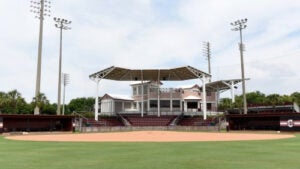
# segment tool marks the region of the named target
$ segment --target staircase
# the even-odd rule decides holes
[[[174,119],[169,125],[172,126],[176,126],[181,120],[184,116],[183,112],[182,114],[181,114]]]
[[[87,118],[80,114],[76,112],[73,112],[73,114],[75,117],[75,123],[77,123],[77,126],[81,126],[80,127],[84,126],[93,127],[106,126],[106,123],[105,122],[97,121],[91,118]]]

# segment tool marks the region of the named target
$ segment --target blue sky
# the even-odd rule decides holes
[[[300,1],[287,0],[171,0],[65,0],[51,0],[52,5],[51,16],[46,18],[44,24],[41,92],[45,93],[52,103],[57,101],[58,62],[59,46],[59,31],[54,26],[53,16],[72,20],[71,29],[63,32],[63,62],[62,71],[70,74],[71,78],[67,91],[66,97],[67,103],[71,98],[95,96],[95,83],[87,78],[90,74],[113,65],[131,68],[168,68],[189,65],[207,72],[207,61],[203,54],[203,42],[208,40],[211,44],[212,58],[211,63],[213,80],[240,78],[240,58],[238,49],[239,33],[231,31],[230,23],[238,19],[248,18],[247,27],[243,32],[243,37],[246,48],[244,55],[245,65],[245,76],[251,79],[246,85],[246,90],[249,92],[258,90],[267,94],[277,93],[282,94],[290,94],[299,90],[300,74],[299,58],[300,52]],[[1,0],[0,5],[0,18],[2,22],[0,28],[0,84],[0,91],[7,92],[14,89],[19,90],[28,102],[32,100],[35,90],[39,20],[30,12],[30,1],[24,0]],[[108,93],[130,95],[129,82],[119,82],[103,80],[100,84],[99,96]],[[166,86],[175,86],[193,83],[202,83],[198,80],[166,84]],[[241,86],[235,92],[241,95]]]

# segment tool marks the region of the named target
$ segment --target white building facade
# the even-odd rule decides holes
[[[118,96],[106,94],[101,98],[100,105],[101,105],[100,114],[112,114],[112,115],[117,113],[122,114],[134,113],[141,114],[142,117],[144,114],[153,115],[175,115],[184,113],[185,114],[190,114],[201,115],[203,105],[201,88],[197,85],[193,85],[184,87],[174,88],[161,88],[162,83],[155,81],[146,82],[134,84],[131,85],[132,89],[132,93],[130,97],[122,96]],[[208,112],[217,112],[217,101],[216,92],[206,92],[206,103]]]

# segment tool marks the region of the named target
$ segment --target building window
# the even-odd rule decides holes
[[[180,100],[174,100],[172,101],[173,103],[173,108],[180,108]]]
[[[206,96],[211,96],[212,94],[212,92],[208,91],[206,92]]]
[[[137,95],[137,87],[135,86],[133,86],[132,90],[133,88],[133,96]]]
[[[138,95],[141,95],[142,93],[142,86],[138,86]]]
[[[198,107],[198,103],[196,102],[187,102],[187,108],[190,109],[191,108],[196,109]]]
[[[150,88],[149,90],[151,93],[156,92],[157,92],[157,88]]]
[[[147,94],[148,86],[146,85],[144,85],[144,94]]]
[[[150,108],[157,108],[157,100],[150,100]]]
[[[210,110],[212,109],[212,104],[211,103],[207,103],[207,109]]]
[[[170,100],[160,100],[160,107],[163,108],[170,108]]]
[[[137,103],[133,103],[132,105],[133,107],[131,108],[136,109],[137,109]]]

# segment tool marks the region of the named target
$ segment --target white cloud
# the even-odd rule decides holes
[[[88,79],[88,75],[112,65],[134,68],[165,68],[190,65],[205,71],[207,70],[207,64],[202,52],[202,42],[207,41],[211,42],[212,58],[212,69],[213,79],[240,78],[240,57],[237,44],[239,40],[239,33],[231,31],[230,22],[247,17],[248,21],[248,26],[243,32],[246,49],[244,56],[246,77],[252,78],[247,83],[247,91],[253,91],[257,90],[268,93],[282,93],[287,94],[299,90],[300,71],[298,55],[300,54],[300,19],[300,2],[290,0],[259,0],[250,1],[230,0],[224,1],[214,0],[208,1],[200,0],[182,0],[174,1],[165,7],[158,6],[161,2],[153,0],[131,0],[127,1],[119,0],[106,1],[90,0],[68,0],[62,1],[52,0],[52,16],[60,17],[72,20],[72,30],[63,31],[63,72],[69,73],[71,77],[70,83],[67,87],[67,101],[73,98],[80,97],[95,96],[95,83]],[[7,91],[17,88],[29,102],[34,95],[35,87],[38,34],[38,21],[29,10],[30,1],[0,1],[0,18],[3,22],[0,31],[0,68],[1,86],[0,91]],[[57,95],[59,40],[59,30],[55,28],[52,18],[46,18],[44,24],[44,31],[41,91],[45,93],[52,102],[56,102]],[[109,81],[100,82],[100,94],[111,93],[130,94],[128,83]]]

